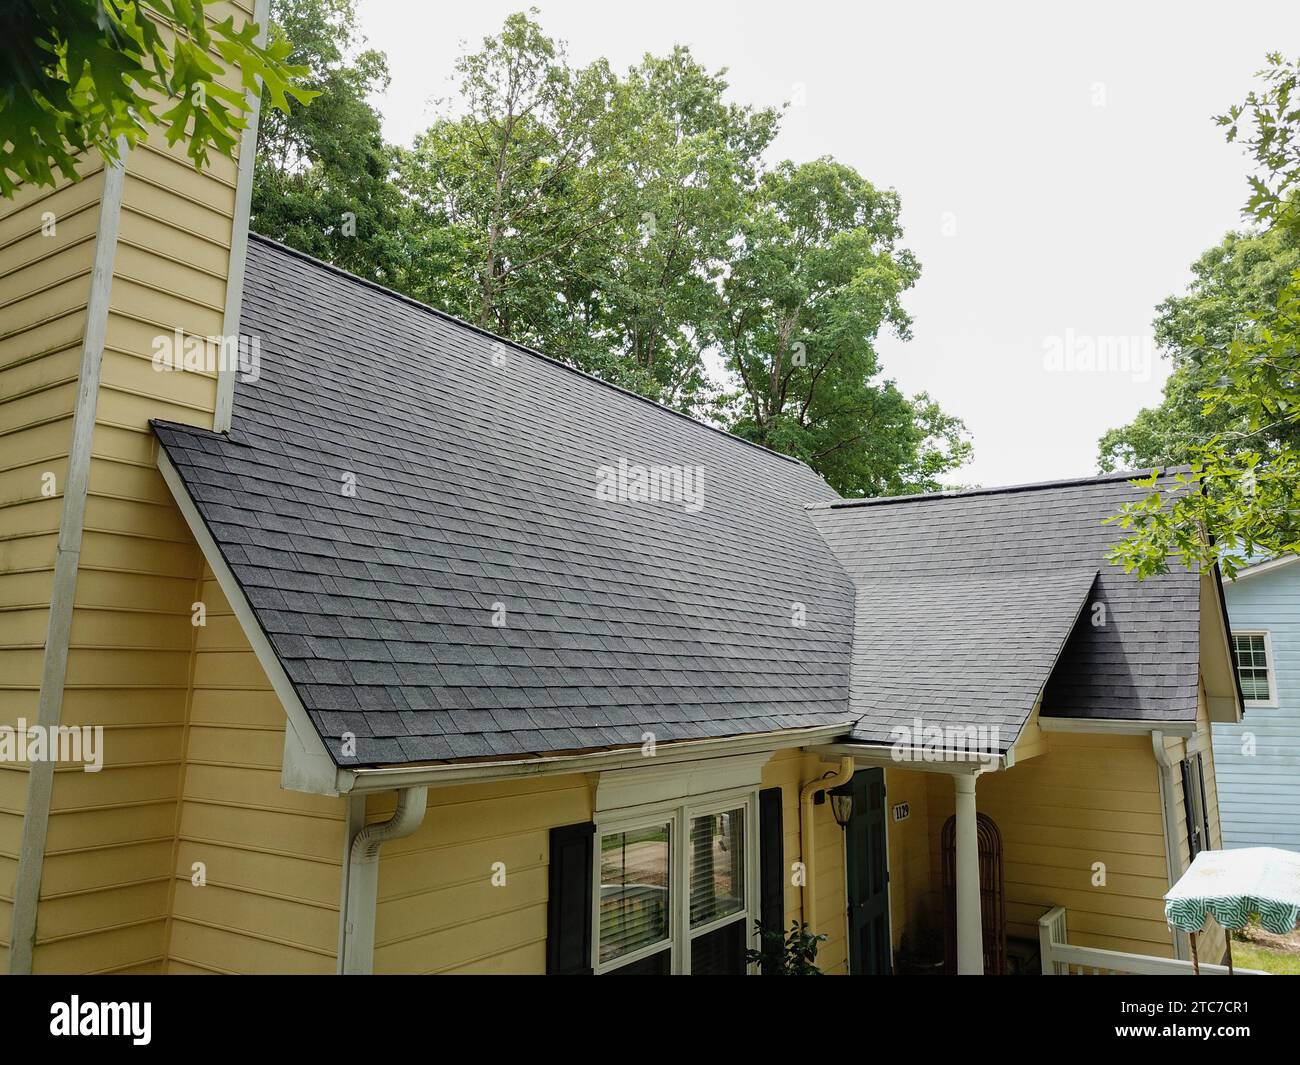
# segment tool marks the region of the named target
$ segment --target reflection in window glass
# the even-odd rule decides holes
[[[692,928],[708,924],[728,915],[738,913],[744,909],[744,809],[737,809],[692,818],[690,833],[690,923]]]
[[[603,963],[666,939],[669,933],[670,832],[668,824],[602,835],[600,851],[599,954]]]

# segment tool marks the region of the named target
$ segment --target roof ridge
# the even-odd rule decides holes
[[[666,413],[676,416],[694,425],[788,462],[806,467],[820,478],[806,462],[697,419],[636,392],[603,379],[535,349],[505,337],[374,281],[355,274],[327,261],[254,231],[249,231],[250,238],[298,258],[432,314],[440,318],[506,345],[581,377],[638,400]]]
[[[1156,473],[1163,476],[1189,471],[1191,467],[1187,465],[1182,466],[1156,467],[1111,473],[1088,477],[1080,477],[1004,486],[983,487],[904,495],[819,501],[805,504],[806,510],[832,509],[914,502],[929,500],[1020,493],[1083,485],[1099,484],[1122,481],[1129,481]]]

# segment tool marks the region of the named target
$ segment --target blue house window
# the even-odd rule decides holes
[[[1245,702],[1260,705],[1277,705],[1270,642],[1268,632],[1237,632],[1233,636],[1240,684]]]

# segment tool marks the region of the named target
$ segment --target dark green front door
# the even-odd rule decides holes
[[[886,853],[886,806],[883,769],[859,769],[845,788],[852,796],[852,813],[845,834],[848,900],[849,966],[852,975],[883,975],[891,972],[888,877]]]

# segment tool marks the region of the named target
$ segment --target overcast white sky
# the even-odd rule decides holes
[[[635,4],[540,0],[541,23],[550,35],[567,41],[577,64],[604,54],[619,68],[683,42],[710,68],[728,67],[735,99],[767,106],[791,99],[803,86],[804,104],[789,111],[772,157],[802,161],[829,154],[901,193],[907,243],[922,261],[922,279],[906,300],[915,321],[913,340],[882,344],[885,371],[910,392],[926,390],[966,422],[975,439],[975,460],[950,481],[994,485],[1094,474],[1098,436],[1157,400],[1168,368],[1149,346],[1154,306],[1186,285],[1192,260],[1236,224],[1246,195],[1246,160],[1211,119],[1244,96],[1269,50],[1295,51],[1300,35],[1300,3],[1146,3],[865,3],[662,0]],[[407,144],[432,118],[431,98],[448,96],[452,63],[466,40],[475,46],[525,3],[417,4],[404,0],[360,0],[361,31],[389,57],[393,84],[379,103],[389,140]],[[1088,344],[1109,344],[1111,371],[1086,369]],[[1046,363],[1069,347],[1085,367],[1052,371]]]

